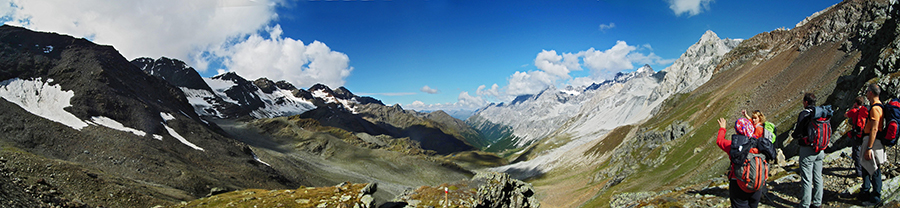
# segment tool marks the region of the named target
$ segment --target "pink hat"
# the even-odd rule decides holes
[[[751,121],[749,119],[745,118],[740,118],[736,121],[735,125],[736,133],[750,137],[753,135],[755,128]]]

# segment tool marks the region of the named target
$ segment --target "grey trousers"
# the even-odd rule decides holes
[[[805,146],[801,146],[799,150],[801,184],[802,192],[800,207],[805,208],[809,207],[810,205],[821,206],[823,194],[823,186],[822,171],[823,167],[824,151],[816,153],[813,147]]]

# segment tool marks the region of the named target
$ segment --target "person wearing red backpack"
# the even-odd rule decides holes
[[[870,84],[867,88],[866,95],[867,99],[872,105],[869,111],[869,118],[863,131],[865,135],[862,140],[862,144],[859,150],[862,156],[859,162],[863,168],[863,184],[860,190],[859,198],[865,206],[877,205],[881,203],[882,174],[879,165],[887,161],[882,142],[877,139],[882,130],[884,125],[883,112],[883,105],[879,98],[881,91],[880,87],[876,84]]]
[[[862,168],[859,162],[859,157],[860,155],[859,146],[863,144],[862,139],[864,136],[863,128],[865,127],[868,116],[868,108],[866,107],[867,99],[865,96],[858,96],[855,101],[853,107],[846,112],[845,116],[848,120],[848,122],[851,126],[851,130],[846,133],[848,138],[850,138],[852,145],[852,152],[851,157],[854,162],[854,166],[857,176],[862,177],[863,175]]]
[[[817,151],[815,147],[808,142],[803,141],[809,141],[810,131],[807,125],[811,123],[810,119],[813,119],[815,110],[816,96],[812,93],[805,93],[802,102],[804,109],[799,113],[797,122],[791,136],[800,143],[799,155],[801,183],[802,192],[800,208],[815,207],[821,207],[823,192],[822,167],[824,156],[824,151]]]
[[[773,146],[769,140],[752,138],[755,130],[753,123],[749,119],[743,118],[738,119],[735,123],[735,130],[737,134],[732,136],[732,140],[726,139],[726,120],[723,118],[718,118],[719,128],[720,126],[716,139],[716,144],[729,155],[730,161],[734,161],[738,153],[734,151],[736,146],[744,146],[736,143],[739,138],[745,141],[759,141],[759,143],[753,142],[755,148],[748,148],[745,153],[763,154],[762,161],[763,163],[766,157],[771,157],[775,154]],[[761,183],[757,190],[748,191],[745,187],[748,184],[740,184],[739,177],[735,174],[736,170],[735,163],[731,162],[728,174],[729,180],[729,195],[731,204],[733,208],[754,208],[758,207],[761,197],[766,191],[765,183],[766,179],[762,177]],[[766,162],[765,167],[764,177],[767,177],[768,171],[768,166]]]

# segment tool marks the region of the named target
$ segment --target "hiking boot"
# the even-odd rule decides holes
[[[865,201],[861,204],[865,207],[876,207],[880,206],[880,203],[878,202],[869,201]]]
[[[870,201],[871,199],[871,197],[870,192],[866,191],[859,191],[855,196],[856,199],[860,201]]]

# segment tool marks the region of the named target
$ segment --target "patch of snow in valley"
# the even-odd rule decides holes
[[[38,116],[66,125],[74,129],[80,130],[88,125],[88,124],[72,114],[63,109],[70,106],[70,99],[74,96],[74,92],[70,90],[64,92],[59,85],[52,85],[44,82],[39,78],[35,80],[23,80],[18,78],[14,78],[0,82],[0,97],[21,107],[27,111]]]
[[[197,150],[205,151],[204,149],[188,141],[174,130],[164,123],[161,123],[171,136],[175,138],[181,142],[182,143],[188,146]]]
[[[252,155],[253,157],[256,161],[261,163],[267,166],[272,167],[270,164],[263,161],[254,153]]]
[[[151,135],[154,137],[152,138],[162,141],[163,137],[163,136],[156,134]]]
[[[147,135],[147,133],[143,131],[128,127],[125,126],[119,122],[107,117],[100,116],[98,117],[93,117],[92,116],[90,124],[95,124],[107,127],[113,129],[121,131],[129,132],[142,137]]]

